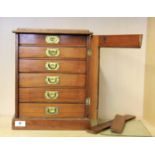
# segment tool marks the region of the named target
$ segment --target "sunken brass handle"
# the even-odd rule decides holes
[[[60,42],[60,38],[57,36],[46,36],[45,38],[45,42],[49,44],[58,44]]]
[[[46,76],[45,81],[47,84],[59,84],[60,78],[59,76]]]
[[[59,96],[59,95],[58,91],[46,91],[45,94],[44,94],[46,99],[50,99],[54,100],[58,98]]]
[[[58,114],[59,110],[58,107],[46,107],[45,109],[45,113],[48,114]]]
[[[51,57],[56,57],[60,55],[60,50],[57,48],[47,48],[45,52],[46,54],[46,56]]]
[[[47,70],[58,70],[60,68],[60,64],[56,62],[46,62],[45,67]]]

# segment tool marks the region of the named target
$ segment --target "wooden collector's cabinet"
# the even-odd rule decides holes
[[[87,30],[73,30],[27,29],[18,29],[14,31],[16,38],[16,96],[15,117],[13,118],[12,125],[13,129],[61,129],[80,130],[89,128],[92,120],[97,120],[98,106],[98,96],[99,74],[99,47],[108,46],[109,37],[105,36],[93,36],[92,33]],[[110,39],[117,45],[117,40]],[[129,39],[133,44],[132,38],[130,35]],[[140,45],[136,42],[135,47]]]
[[[15,117],[13,120],[13,129],[86,129],[90,127],[90,105],[89,78],[92,78],[89,75],[90,66],[89,61],[89,57],[91,54],[91,38],[92,34],[87,30],[46,30],[18,29],[14,32],[16,35],[16,108]]]

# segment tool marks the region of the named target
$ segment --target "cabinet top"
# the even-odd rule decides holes
[[[23,28],[19,28],[15,30],[13,30],[13,33],[28,33],[43,34],[71,34],[80,35],[78,34],[84,35],[88,35],[92,34],[89,30],[83,29],[31,29]]]

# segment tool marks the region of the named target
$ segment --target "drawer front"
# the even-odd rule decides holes
[[[19,91],[19,101],[22,102],[53,102],[62,102],[79,103],[84,103],[85,99],[85,89],[58,89],[40,88],[20,88]]]
[[[52,117],[59,118],[70,118],[68,117],[75,118],[80,118],[84,117],[85,113],[85,105],[81,104],[49,104],[41,103],[36,104],[22,103],[23,104],[19,104],[19,116],[22,117],[42,117],[47,118],[45,117],[52,118]]]
[[[28,47],[20,46],[19,51],[19,57],[22,58],[54,58],[52,59],[57,58],[78,58],[82,59],[86,58],[86,48],[75,48],[67,47],[69,48],[61,47]]]
[[[69,61],[59,60],[60,61],[56,60],[36,60],[20,59],[19,62],[19,71],[22,72],[55,72],[72,73],[85,73],[86,71],[86,62],[84,61],[73,61],[67,60]]]
[[[20,73],[19,76],[19,86],[22,87],[59,87],[57,86],[64,87],[85,87],[85,80],[86,76],[83,74],[63,74],[43,73]]]
[[[68,46],[66,45],[71,46],[86,46],[87,41],[87,37],[86,36],[78,35],[53,35],[31,34],[20,34],[19,37],[19,44],[27,44],[34,45],[32,44],[36,45],[34,44],[43,45],[63,45]]]

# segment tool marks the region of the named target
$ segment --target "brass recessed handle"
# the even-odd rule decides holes
[[[46,56],[51,57],[58,57],[60,54],[60,50],[57,48],[47,48],[45,52],[46,54]]]
[[[46,70],[58,70],[60,68],[60,64],[56,62],[46,62],[45,65]]]
[[[45,113],[48,114],[58,114],[59,112],[59,111],[58,107],[46,107],[45,109]]]
[[[58,76],[46,76],[45,81],[47,84],[55,84],[53,85],[58,84],[59,84],[60,81],[60,77]]]
[[[45,38],[45,42],[49,44],[58,44],[60,42],[60,38],[57,36],[52,36],[54,35],[50,36],[46,36]]]
[[[53,100],[58,99],[59,96],[59,92],[57,91],[45,91],[45,94],[44,95],[46,99],[52,99]]]

